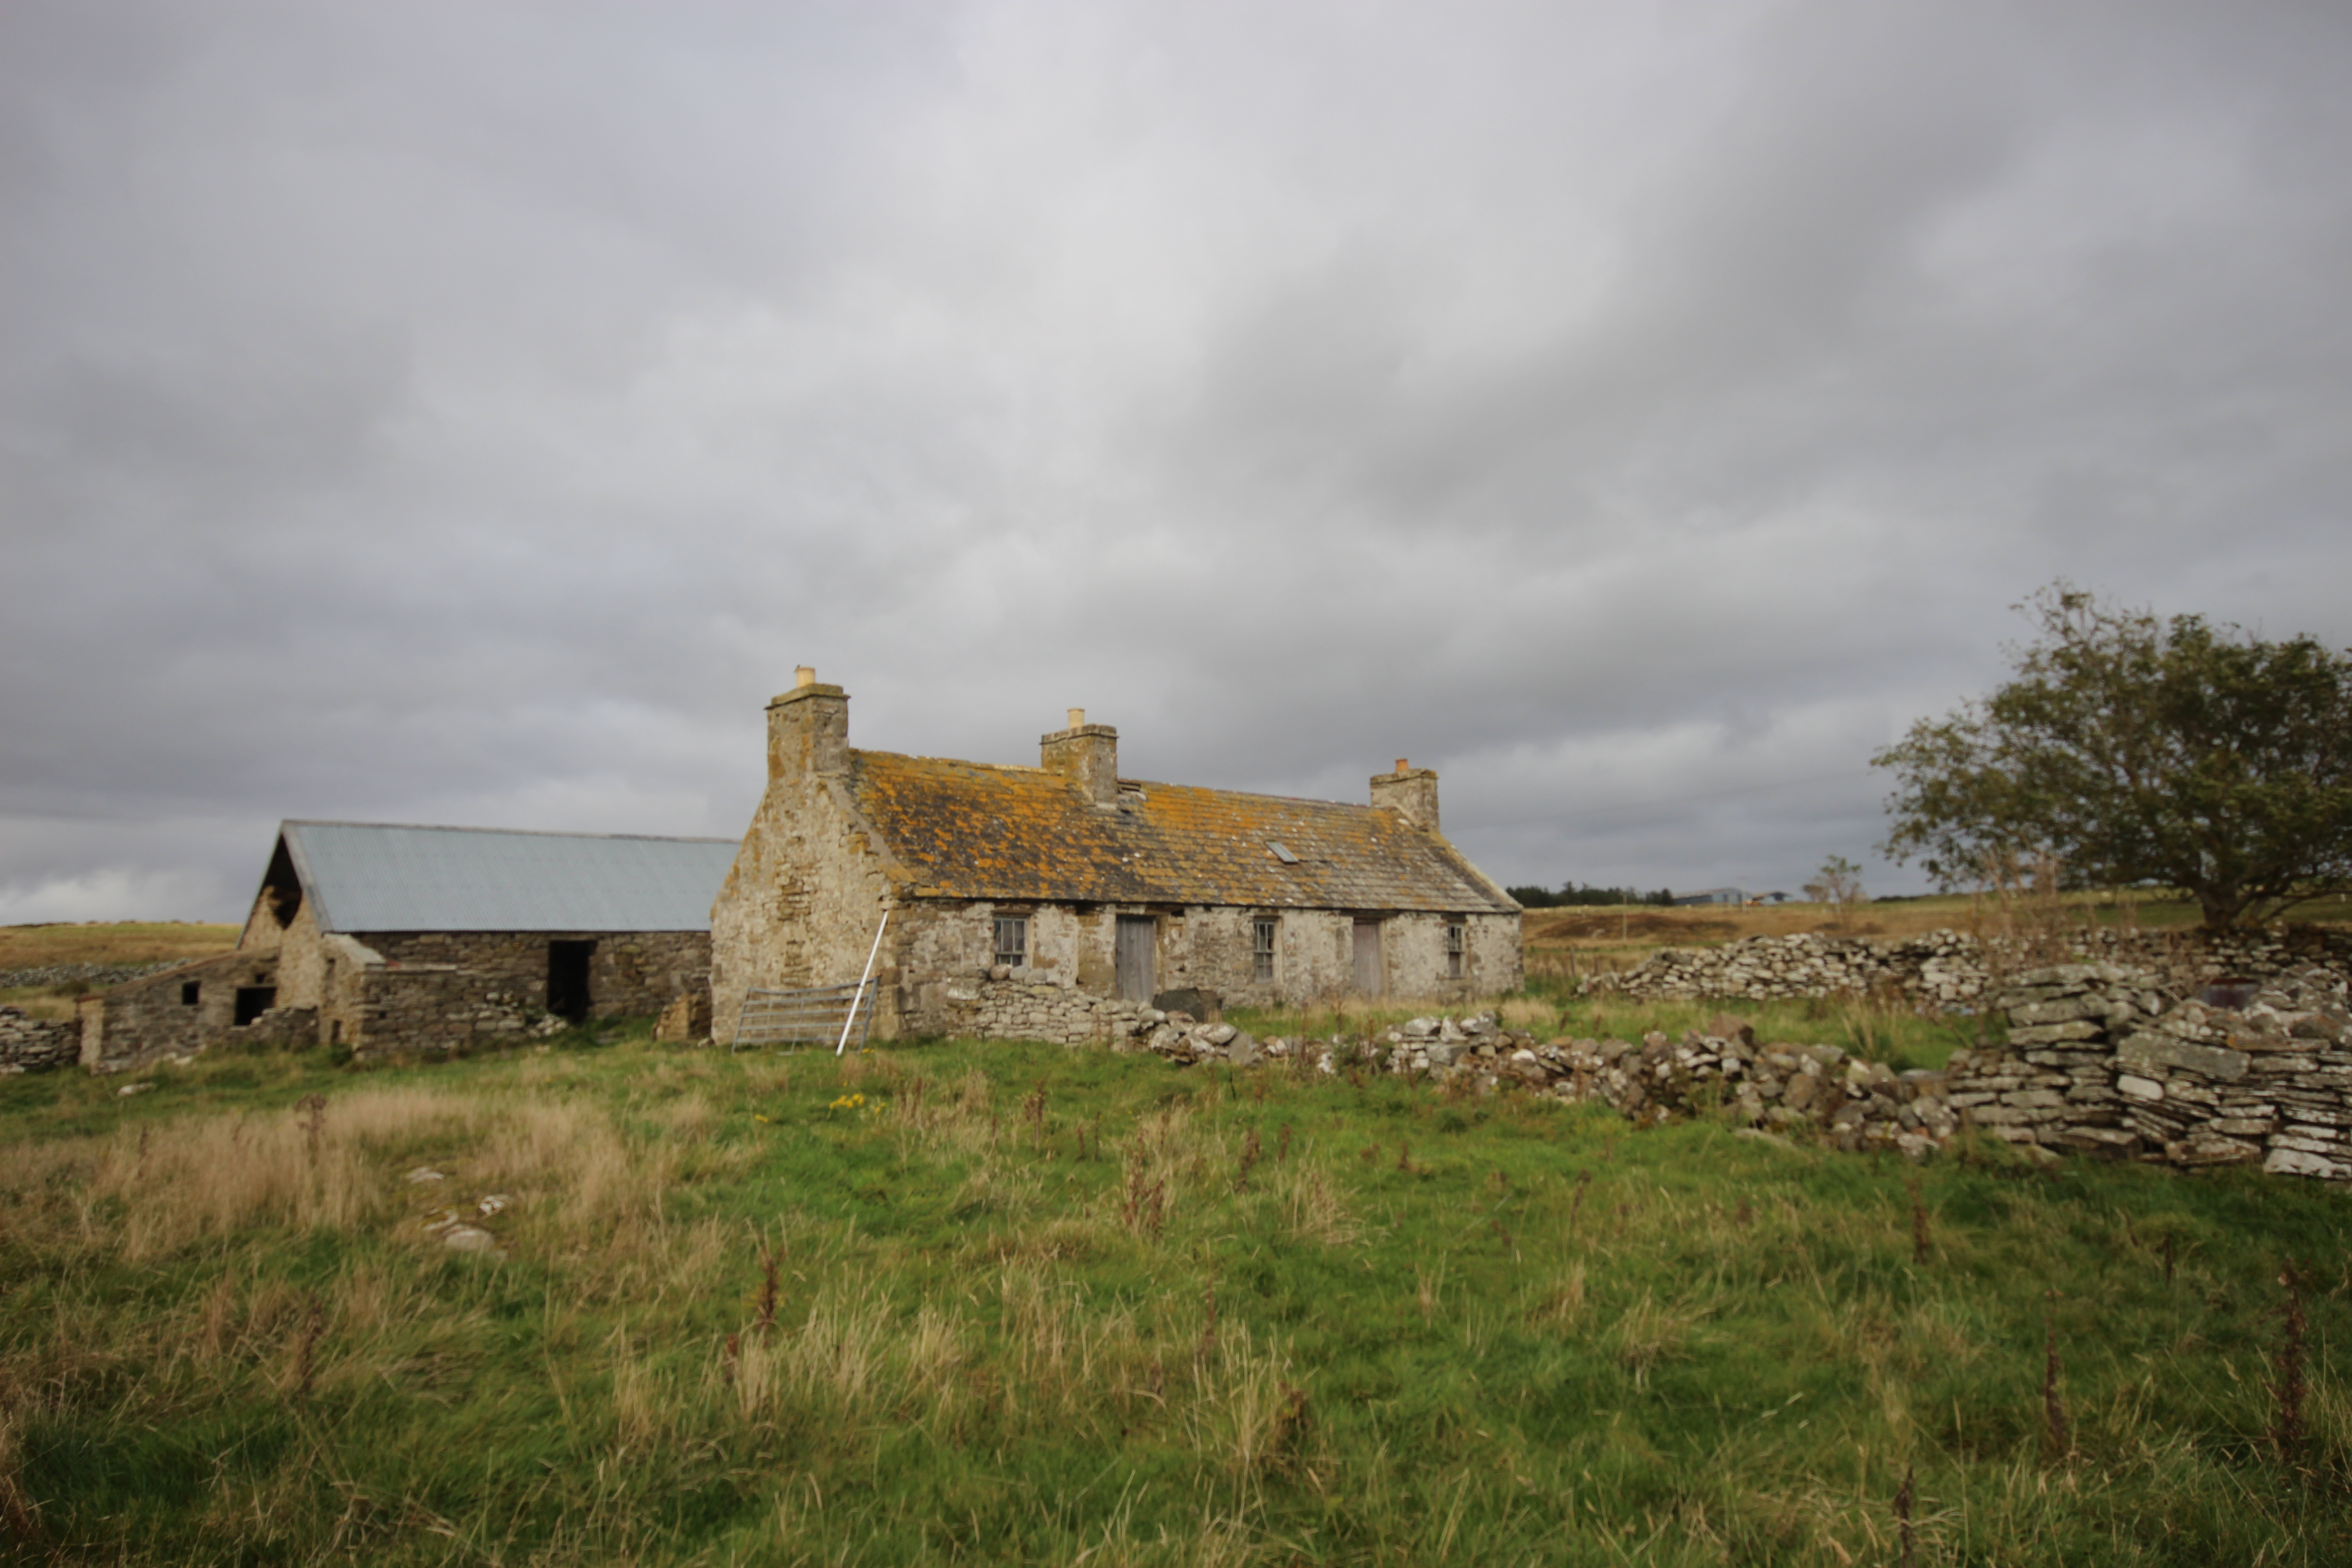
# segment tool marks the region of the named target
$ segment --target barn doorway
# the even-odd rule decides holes
[[[1152,917],[1121,915],[1118,917],[1115,942],[1115,965],[1117,990],[1119,999],[1149,1006],[1156,988],[1156,921]]]
[[[241,1027],[250,1024],[275,1005],[276,988],[272,986],[241,986],[236,988],[234,996],[233,1025]]]
[[[551,941],[549,945],[546,1011],[576,1025],[588,1017],[592,1007],[591,964],[596,943],[593,941]]]
[[[1352,975],[1354,991],[1360,996],[1376,998],[1384,994],[1384,968],[1381,940],[1381,924],[1379,921],[1359,919],[1353,923]]]

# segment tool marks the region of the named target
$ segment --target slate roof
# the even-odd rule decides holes
[[[1515,912],[1518,908],[1444,839],[1386,810],[1360,805],[1122,779],[1119,808],[1097,807],[1064,774],[1041,769],[852,751],[848,785],[864,817],[910,876],[912,895],[995,900],[1087,901],[1443,912]]]
[[[708,931],[711,905],[739,847],[737,840],[545,833],[509,830],[299,821],[282,823],[281,839],[322,930],[332,931]]]

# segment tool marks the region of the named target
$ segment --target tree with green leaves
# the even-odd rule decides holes
[[[2013,679],[1940,721],[1923,720],[1873,761],[1896,774],[1888,855],[1919,861],[1945,889],[1982,884],[1993,866],[2053,855],[2074,885],[2164,884],[2195,896],[2210,930],[2266,921],[2307,900],[2352,889],[2352,658],[2307,636],[2274,642],[2190,615],[2169,618],[2102,604],[2062,581],[2019,607],[2039,622],[2040,637],[2012,653]]]

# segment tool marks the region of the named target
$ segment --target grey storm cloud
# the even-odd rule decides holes
[[[250,4],[16,0],[0,26],[0,521],[9,585],[0,650],[0,920],[235,915],[284,816],[732,835],[759,790],[761,705],[803,662],[849,687],[861,744],[1014,762],[1074,703],[1118,726],[1131,774],[1351,799],[1399,754],[1442,770],[1448,831],[1502,879],[1792,887],[1830,853],[1864,858],[1884,832],[1871,751],[1998,678],[2016,601],[2059,574],[2128,601],[2352,643],[2352,20],[2309,5],[1466,4]],[[1916,872],[1873,864],[1880,891],[1918,886]]]

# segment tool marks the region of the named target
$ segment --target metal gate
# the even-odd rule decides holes
[[[746,994],[730,1045],[730,1054],[743,1046],[810,1043],[835,1046],[849,1036],[862,1047],[866,1042],[878,986],[864,982],[803,990],[751,990]]]

